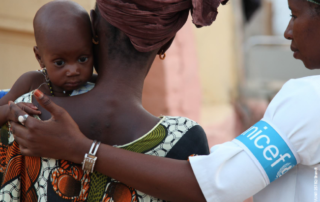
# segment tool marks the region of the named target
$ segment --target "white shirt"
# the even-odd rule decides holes
[[[273,182],[254,196],[254,202],[320,202],[320,185],[319,181],[320,173],[320,164],[312,166],[299,165],[290,170],[288,173]]]
[[[298,163],[302,164],[292,169],[283,177],[276,180],[268,186],[265,190],[261,191],[270,183],[267,173],[253,154],[236,140],[215,146],[211,148],[211,154],[207,156],[190,157],[190,162],[195,175],[205,197],[208,202],[241,202],[253,195],[257,194],[254,198],[256,202],[278,202],[313,201],[314,183],[314,168],[320,161],[320,76],[312,76],[299,79],[294,79],[287,82],[271,102],[264,116],[263,120],[272,126],[283,139],[291,150]],[[273,152],[275,158],[270,162],[274,162],[279,156],[278,152]],[[264,140],[265,144],[270,143]]]

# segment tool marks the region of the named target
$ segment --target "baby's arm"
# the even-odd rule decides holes
[[[8,102],[10,101],[14,101],[19,97],[22,95],[31,91],[33,86],[37,83],[39,83],[39,73],[34,71],[35,72],[28,72],[24,74],[15,82],[13,86],[10,90],[5,96],[0,99],[0,126],[1,126],[7,122],[8,111]]]
[[[21,76],[18,79],[10,90],[4,97],[0,99],[0,106],[2,106],[6,104],[10,101],[14,101],[19,97],[24,94],[29,92],[32,90],[31,87],[38,79],[39,81],[39,73],[34,71],[33,72],[29,72],[25,73]]]

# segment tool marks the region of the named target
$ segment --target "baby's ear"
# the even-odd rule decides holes
[[[39,50],[37,46],[34,46],[33,51],[34,49],[35,56],[41,68],[44,68],[45,66],[41,59],[41,56]]]

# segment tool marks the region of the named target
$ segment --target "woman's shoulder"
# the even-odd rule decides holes
[[[308,117],[308,119],[313,120],[319,119],[320,112],[320,108],[319,104],[320,100],[320,76],[318,75],[316,76],[312,76],[295,79],[292,79],[285,83],[281,89],[273,99],[266,110],[265,117],[274,118],[276,113],[279,118],[281,113],[283,119],[288,119],[289,116],[291,121],[294,118],[296,118],[298,122],[299,117]]]
[[[304,92],[305,90],[312,91],[320,91],[320,75],[314,75],[312,76],[303,77],[301,78],[291,79],[284,84],[280,91],[291,91],[291,89],[296,89],[301,91],[292,91],[298,94],[301,92]]]
[[[167,136],[164,142],[168,144],[172,145],[172,147],[165,157],[171,158],[185,160],[191,155],[195,154],[200,155],[205,155],[210,153],[206,134],[202,127],[196,122],[188,118],[184,117],[178,117],[166,116],[161,124],[166,128],[167,132]]]
[[[206,135],[204,131],[200,125],[195,121],[186,117],[174,116],[165,116],[161,124],[167,128],[169,133],[176,133],[176,134],[180,133],[181,136],[183,136],[188,133],[190,133],[199,136],[204,136]]]
[[[192,126],[200,125],[195,121],[186,117],[176,116],[163,116],[164,120],[163,118],[162,124],[168,126],[183,126],[189,128],[194,127]]]
[[[116,146],[130,151],[163,157],[167,157],[176,159],[187,160],[189,156],[193,154],[197,154],[202,155],[209,154],[209,150],[206,135],[204,131],[201,126],[194,121],[190,119],[185,117],[181,117],[163,116],[162,118],[156,126],[143,136],[136,140],[132,142],[125,145]]]

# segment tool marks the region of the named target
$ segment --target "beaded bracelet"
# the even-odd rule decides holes
[[[98,141],[94,140],[91,147],[89,151],[89,155],[88,153],[85,154],[84,159],[82,165],[82,169],[85,171],[90,172],[92,173],[94,169],[95,164],[97,159],[96,154],[101,142],[96,142]]]

